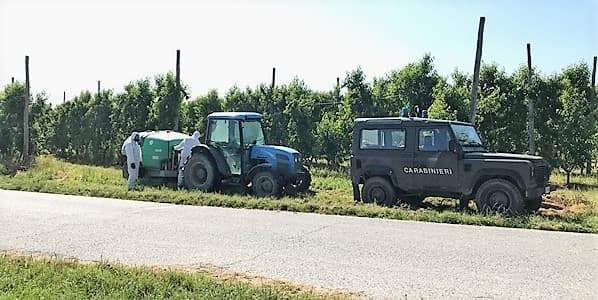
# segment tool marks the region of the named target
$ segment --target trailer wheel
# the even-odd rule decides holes
[[[251,187],[253,192],[255,196],[260,197],[276,197],[280,195],[281,191],[281,185],[279,181],[272,172],[268,171],[260,171],[255,174],[251,180]]]
[[[207,155],[202,153],[198,153],[191,156],[185,166],[184,174],[184,180],[185,186],[189,189],[194,189],[204,191],[210,191],[214,188],[216,179],[216,175],[214,167],[212,162]]]
[[[490,179],[482,184],[476,193],[475,202],[479,212],[484,213],[502,213],[508,215],[518,215],[524,213],[525,207],[522,195],[518,188],[508,181],[503,179]]]
[[[362,195],[364,203],[375,203],[381,205],[387,206],[391,206],[395,205],[397,201],[396,192],[394,188],[389,181],[381,177],[373,177],[367,179],[362,189]]]

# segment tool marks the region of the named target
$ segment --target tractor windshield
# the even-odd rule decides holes
[[[261,123],[260,121],[245,121],[242,126],[243,136],[243,142],[246,146],[253,145],[264,145],[265,141]]]
[[[455,136],[465,151],[473,152],[473,151],[477,152],[486,150],[486,146],[482,142],[478,134],[473,126],[464,125],[450,124]]]

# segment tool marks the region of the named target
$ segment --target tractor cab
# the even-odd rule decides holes
[[[262,115],[254,112],[218,112],[208,115],[205,143],[194,148],[192,155],[185,167],[185,184],[188,188],[207,191],[224,182],[250,187],[257,196],[276,196],[285,189],[292,187],[300,191],[304,191],[308,189],[311,179],[308,169],[302,164],[300,153],[294,149],[282,146],[266,145],[266,141],[262,127]]]
[[[209,146],[217,149],[221,152],[230,171],[231,175],[240,176],[247,167],[247,151],[254,145],[265,145],[264,135],[261,124],[261,115],[254,113],[214,113],[208,116],[208,124],[205,144]]]

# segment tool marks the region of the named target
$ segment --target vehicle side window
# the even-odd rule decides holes
[[[405,148],[405,130],[401,129],[402,130],[392,130],[390,131],[391,143],[390,143],[392,148]]]
[[[405,149],[405,129],[363,129],[361,132],[360,149]]]
[[[419,132],[419,143],[418,147],[419,151],[430,152],[445,152],[449,151],[449,144],[450,136],[447,128],[442,127],[438,128],[420,129]]]

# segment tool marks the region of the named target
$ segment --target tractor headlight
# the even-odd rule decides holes
[[[301,155],[299,154],[294,154],[294,161],[297,166],[301,164]]]

